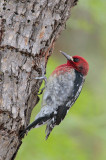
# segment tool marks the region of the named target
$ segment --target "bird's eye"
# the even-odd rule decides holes
[[[78,58],[74,58],[73,61],[75,62],[79,62],[79,59]]]

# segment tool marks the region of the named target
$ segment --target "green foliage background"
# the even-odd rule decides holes
[[[66,62],[66,59],[58,52],[61,50],[66,52],[71,55],[79,55],[84,57],[89,63],[90,69],[84,87],[80,96],[74,106],[70,110],[68,114],[65,119],[59,126],[55,127],[48,140],[45,140],[45,126],[35,129],[31,130],[25,138],[24,137],[23,143],[18,153],[16,160],[64,160],[68,159],[73,160],[106,160],[106,99],[105,101],[106,95],[106,0],[79,0],[78,5],[72,9],[71,17],[68,21],[66,30],[62,32],[62,33],[55,46],[55,50],[53,54],[50,58],[47,67],[47,77],[54,70],[56,66]],[[33,121],[35,116],[40,110],[41,102],[34,108],[32,115],[31,122]]]

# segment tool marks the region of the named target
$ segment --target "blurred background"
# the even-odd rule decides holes
[[[28,134],[24,139],[17,156],[16,160],[67,160],[106,160],[106,98],[106,36],[106,0],[79,0],[78,5],[72,9],[71,18],[67,21],[66,30],[62,32],[59,38],[56,43],[54,52],[50,58],[47,67],[47,78],[53,70],[59,65],[66,62],[66,59],[58,52],[61,50],[71,55],[79,55],[84,57],[88,62],[90,67],[88,76],[86,78],[85,84],[81,94],[75,104],[70,110],[68,114],[64,120],[59,126],[55,127],[47,141],[45,139],[45,126],[35,129],[31,130]],[[34,109],[31,118],[31,122],[34,120],[35,116],[39,111],[41,106],[41,101]]]

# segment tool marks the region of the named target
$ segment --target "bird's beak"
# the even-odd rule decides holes
[[[73,61],[73,60],[72,56],[67,55],[65,52],[61,51],[59,52],[61,53],[68,59],[66,60],[70,60]]]

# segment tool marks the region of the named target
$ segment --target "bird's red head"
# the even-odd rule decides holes
[[[67,59],[67,65],[70,66],[79,72],[83,75],[86,76],[88,72],[89,68],[89,64],[88,63],[83,57],[77,56],[77,55],[72,57],[61,51],[60,51]]]

